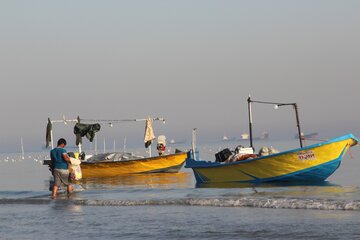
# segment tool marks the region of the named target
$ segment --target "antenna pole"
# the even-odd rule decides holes
[[[51,148],[54,149],[54,145],[53,136],[53,130],[50,131],[51,141]]]
[[[123,150],[124,154],[126,150],[126,144],[127,140],[125,135],[124,139]]]
[[[82,145],[83,144],[79,143],[78,148],[79,156],[81,154],[82,150]],[[80,123],[80,117],[78,116],[76,120],[77,123]],[[64,121],[66,124],[65,115],[64,117]]]
[[[249,126],[250,142],[250,147],[254,149],[253,144],[253,140],[252,125],[252,114],[251,103],[252,101],[250,95],[249,96],[247,100],[248,102],[248,108],[249,122]]]
[[[301,133],[300,124],[298,112],[298,108],[296,103],[293,104],[295,110],[296,116],[297,125],[299,138],[300,146],[302,149],[303,147],[302,138]]]
[[[198,129],[194,128],[192,132],[192,147],[193,155],[193,159],[196,160],[196,151],[195,153],[196,149],[196,130]]]
[[[21,158],[24,159],[25,158],[24,155],[24,148],[23,143],[23,139],[21,136],[21,154],[22,152]]]
[[[95,156],[97,153],[97,135],[95,135]]]

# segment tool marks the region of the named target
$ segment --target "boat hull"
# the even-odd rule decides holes
[[[321,143],[302,148],[271,155],[248,160],[241,161],[233,163],[217,163],[213,162],[197,161],[189,157],[187,158],[185,167],[193,169],[197,184],[207,183],[236,182],[261,183],[265,182],[282,181],[286,182],[293,181],[322,181],[328,178],[340,166],[342,157],[351,146],[355,145],[359,141],[351,134],[345,136]]]
[[[179,153],[175,154],[141,159],[125,161],[107,162],[82,162],[81,166],[82,174],[83,178],[104,177],[111,177],[119,175],[129,174],[144,173],[178,172],[184,164],[187,154],[185,153]]]

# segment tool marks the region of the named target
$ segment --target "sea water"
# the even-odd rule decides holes
[[[80,239],[98,238],[105,239],[119,238],[124,239],[295,239],[360,239],[360,147],[352,147],[350,154],[345,155],[339,169],[325,182],[318,184],[266,184],[260,185],[222,184],[197,187],[191,170],[183,168],[178,174],[141,174],[98,179],[86,179],[77,185],[78,191],[70,196],[61,193],[56,200],[50,199],[49,184],[50,173],[47,167],[42,165],[42,159],[48,158],[48,153],[27,153],[23,160],[16,154],[0,154],[0,239],[61,239],[65,238]],[[202,158],[212,160],[215,152],[227,146],[235,147],[236,143],[222,143],[199,146]],[[296,147],[296,141],[274,143],[273,147],[284,150]],[[265,141],[257,144],[271,145]]]

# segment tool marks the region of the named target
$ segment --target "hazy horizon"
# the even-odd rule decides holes
[[[68,118],[115,119],[144,118],[148,115],[164,117],[167,124],[154,123],[155,135],[165,134],[169,139],[186,139],[190,142],[192,128],[198,128],[198,137],[201,142],[221,140],[222,136],[239,137],[241,133],[248,132],[247,98],[250,93],[254,100],[282,102],[296,102],[299,106],[300,119],[303,132],[318,132],[321,138],[335,137],[350,133],[360,136],[359,124],[360,114],[357,108],[360,71],[360,27],[360,1],[284,1],[131,1],[21,1],[15,0],[0,2],[0,28],[2,35],[0,42],[0,77],[2,85],[0,89],[0,102],[2,113],[2,123],[0,138],[0,152],[13,152],[18,150],[21,136],[27,149],[40,149],[45,143],[45,129],[48,117],[60,120],[63,114]],[[295,115],[290,106],[275,110],[272,106],[254,105],[254,136],[266,130],[275,139],[293,138],[296,131]],[[120,143],[126,135],[130,144],[142,143],[144,123],[127,123],[111,128],[104,126],[97,139],[115,139]],[[62,136],[75,140],[70,126],[55,125],[55,138]]]

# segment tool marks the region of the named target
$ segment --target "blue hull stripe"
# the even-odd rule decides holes
[[[254,180],[246,181],[239,181],[246,183],[260,183],[276,181],[280,181],[284,182],[291,181],[299,181],[297,182],[305,181],[303,182],[310,181],[323,181],[327,179],[331,174],[333,174],[340,165],[343,154],[342,154],[336,159],[317,166],[288,174],[280,176],[269,178],[265,178],[263,179],[254,177]],[[205,183],[209,182],[209,179],[197,172],[196,169],[193,169],[194,173],[197,183]]]

